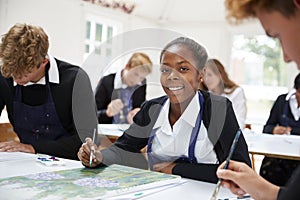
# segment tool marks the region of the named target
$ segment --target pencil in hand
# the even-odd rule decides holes
[[[91,168],[92,166],[94,153],[95,149],[93,145],[95,141],[96,129],[95,127],[93,134],[92,143],[90,155],[89,164]]]
[[[227,155],[225,166],[224,164],[224,169],[227,169],[229,165],[229,163],[236,147],[238,140],[241,134],[241,130],[239,129],[236,134],[231,146],[229,153],[228,157]],[[211,198],[209,199],[211,200],[215,200],[217,199],[217,195],[218,195],[222,180],[223,179],[219,179],[213,193]]]

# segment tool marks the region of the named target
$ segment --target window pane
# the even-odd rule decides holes
[[[96,41],[100,41],[101,43],[102,37],[102,24],[96,24]]]
[[[90,39],[91,23],[92,22],[88,21],[86,23],[86,39]]]
[[[101,48],[99,46],[95,46],[95,51],[94,49],[95,54],[101,55]]]
[[[107,32],[107,39],[110,44],[111,42],[110,38],[111,40],[113,33],[113,28],[109,26],[108,25]]]
[[[85,53],[89,53],[89,50],[90,48],[88,44],[86,44],[85,47]]]
[[[232,51],[232,56],[230,66],[230,74],[232,79],[244,88],[247,101],[247,123],[255,124],[260,126],[260,133],[262,130],[262,126],[265,124],[270,112],[270,110],[274,102],[279,95],[288,92],[287,68],[283,66],[284,64],[281,47],[280,46],[279,41],[268,37],[264,35],[258,35],[250,37],[243,35],[234,35],[234,41]]]

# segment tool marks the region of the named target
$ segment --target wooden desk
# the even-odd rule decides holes
[[[13,130],[13,128],[11,124],[9,123],[0,123],[0,142],[4,142],[13,140],[15,141],[19,141],[19,139],[17,135]]]
[[[35,161],[37,156],[38,155],[33,154],[17,153],[11,153],[11,160],[4,159],[0,161],[0,178],[6,178],[10,177],[21,176],[43,172],[49,172],[61,170],[70,169],[83,168],[81,162],[67,159],[62,159],[66,162],[66,166],[45,166]],[[176,186],[165,189],[161,191],[150,194],[143,196],[139,196],[138,199],[150,200],[165,199],[181,200],[182,199],[196,200],[203,199],[210,199],[214,189],[215,185],[209,183],[187,179],[183,179],[184,183]],[[221,188],[218,197],[219,199],[230,198],[236,197],[230,191],[225,188]],[[26,192],[19,194],[13,191],[8,191],[8,193],[21,196],[19,199],[25,199]],[[0,158],[9,158],[7,152],[0,152]],[[7,196],[3,196],[3,193],[0,199],[13,199],[13,197]],[[71,200],[74,197],[70,197]],[[100,197],[95,199],[102,198]]]
[[[130,125],[128,124],[98,124],[98,132],[100,139],[101,143],[101,147],[105,147],[104,148],[108,147],[117,140]]]

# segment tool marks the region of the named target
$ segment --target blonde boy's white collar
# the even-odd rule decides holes
[[[116,73],[114,81],[114,89],[126,88],[128,86],[124,84],[122,82],[122,75],[121,77],[122,71],[123,69],[119,70],[116,72]]]
[[[60,82],[59,77],[59,73],[57,64],[54,58],[54,57],[47,53],[46,58],[48,58],[50,63],[50,67],[48,72],[49,78],[49,82],[59,84]],[[44,85],[46,84],[45,77],[44,75],[39,81],[35,83],[31,82],[29,82],[23,86],[27,86],[36,84],[40,84]],[[18,85],[17,84],[14,80],[14,86]]]
[[[190,126],[195,127],[196,119],[197,121],[198,114],[200,111],[200,104],[198,96],[198,92],[197,92],[191,101],[188,106],[179,119],[186,121],[186,123],[190,124]],[[167,100],[163,106],[156,122],[153,128],[153,129],[160,128],[165,128],[166,122],[168,123],[169,121],[168,119],[170,102],[168,98]]]

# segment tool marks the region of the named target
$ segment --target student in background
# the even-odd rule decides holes
[[[206,65],[204,69],[204,79],[203,77],[204,83],[205,84],[209,91],[216,95],[221,95],[227,97],[232,103],[234,111],[241,129],[245,128],[245,123],[247,111],[246,104],[246,100],[244,92],[244,90],[238,85],[230,79],[224,67],[220,61],[216,59],[209,59],[206,64]]]
[[[298,74],[294,81],[294,89],[289,92],[290,93],[280,95],[275,102],[270,112],[270,115],[263,129],[263,133],[272,134],[283,134],[300,135],[300,119],[299,121],[300,113],[299,109],[300,105],[300,74]],[[279,186],[284,186],[289,178],[290,178],[293,172],[298,166],[300,162],[294,160],[265,157],[262,162],[260,170],[260,175],[270,182]],[[280,176],[277,175],[280,174]]]
[[[141,104],[145,101],[146,95],[146,76],[151,73],[152,69],[152,63],[150,59],[146,54],[139,52],[133,54],[126,65],[124,69],[115,73],[104,76],[99,82],[96,89],[95,99],[96,99],[98,118],[98,122],[103,124],[120,123],[132,123],[132,119],[134,116],[140,109]]]
[[[206,50],[200,45],[191,39],[182,37],[174,40],[167,44],[161,53],[160,59],[161,67],[160,81],[166,95],[158,98],[147,101],[142,105],[141,109],[134,118],[134,122],[116,142],[108,148],[101,151],[96,151],[93,161],[92,167],[114,164],[131,165],[129,166],[148,168],[147,163],[135,160],[141,149],[147,146],[147,153],[150,169],[164,173],[180,175],[184,177],[211,182],[217,182],[216,170],[220,163],[224,161],[228,155],[231,144],[239,127],[230,101],[224,97],[216,96],[204,91],[199,91],[198,87],[201,77],[200,72],[206,63],[207,57]],[[241,161],[251,166],[251,162],[249,156],[246,143],[243,136],[241,136],[234,154],[233,159]],[[78,153],[80,159],[85,166],[89,166],[90,148],[98,149],[92,143],[90,138],[87,138],[86,142]]]
[[[300,68],[300,0],[258,0],[226,0],[225,2],[228,12],[228,19],[236,20],[237,23],[244,19],[255,17],[259,19],[268,36],[280,39],[285,60],[286,62],[295,61],[299,70]],[[243,163],[240,162],[230,161],[228,170],[221,169],[224,167],[224,162],[219,168],[217,172],[218,177],[223,179],[222,185],[229,189],[234,193],[240,196],[248,192],[254,200],[298,200],[300,196],[300,192],[299,188],[300,182],[300,167],[297,168],[285,187],[279,187],[267,181],[250,168]]]
[[[94,97],[90,82],[88,76],[81,68],[59,60],[51,56],[48,52],[49,43],[47,35],[42,28],[33,25],[21,24],[14,24],[7,33],[3,35],[0,47],[1,71],[0,76],[0,114],[6,105],[8,117],[21,142],[10,141],[0,143],[0,151],[15,152],[40,153],[66,158],[77,159],[77,152],[82,144],[82,140],[97,127],[97,122]]]
[[[263,129],[263,133],[276,134],[285,134],[300,135],[300,120],[299,122],[300,113],[299,109],[300,105],[300,73],[295,77],[294,84],[294,89],[289,92],[290,93],[280,95],[276,100],[272,108],[268,119]]]

